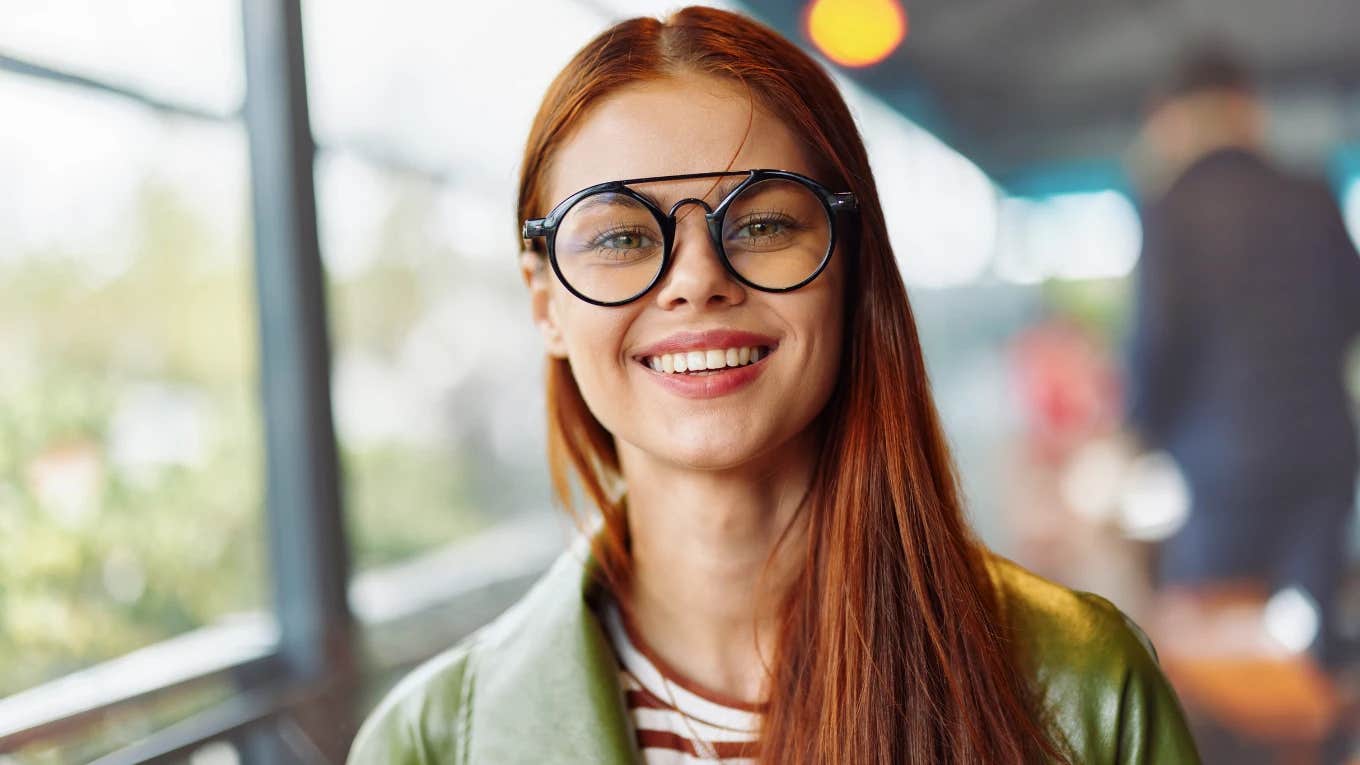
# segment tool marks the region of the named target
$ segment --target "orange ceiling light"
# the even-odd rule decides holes
[[[808,37],[825,56],[837,64],[848,67],[865,67],[878,63],[890,55],[901,43],[907,32],[907,15],[901,4],[895,0],[813,0],[805,14],[805,26]]]

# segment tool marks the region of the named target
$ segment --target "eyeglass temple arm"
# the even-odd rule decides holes
[[[530,239],[546,235],[546,219],[541,218],[526,220],[522,227],[522,239]]]
[[[831,209],[834,211],[854,212],[858,209],[857,201],[852,192],[839,192],[833,194],[830,200]]]

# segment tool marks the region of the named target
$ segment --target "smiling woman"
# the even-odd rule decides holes
[[[743,16],[690,7],[664,20],[636,19],[611,27],[582,50],[550,87],[529,135],[518,202],[524,245],[519,264],[547,351],[550,466],[561,503],[571,508],[575,477],[593,507],[582,515],[586,540],[565,555],[517,607],[402,682],[364,726],[350,756],[353,763],[678,763],[706,759],[746,763],[1197,762],[1177,704],[1142,633],[1105,600],[1047,583],[987,551],[968,530],[948,450],[932,401],[919,341],[861,140],[844,102],[823,70],[792,44]]]

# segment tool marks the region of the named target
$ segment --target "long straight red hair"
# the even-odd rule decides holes
[[[637,18],[614,25],[585,46],[551,84],[533,124],[524,156],[518,201],[518,220],[543,216],[554,200],[543,199],[542,183],[555,151],[598,101],[621,87],[644,80],[702,74],[735,80],[801,137],[823,182],[854,193],[860,205],[858,235],[837,254],[848,259],[843,373],[825,409],[814,424],[824,435],[811,490],[801,512],[809,513],[805,567],[785,600],[761,732],[760,761],[774,765],[889,763],[1012,763],[1067,760],[1027,677],[987,572],[985,551],[963,519],[957,477],[932,399],[913,313],[889,242],[867,155],[848,108],[830,78],[812,59],[774,31],[745,17],[711,8],[688,7],[664,20]],[[594,549],[606,587],[624,594],[630,574],[627,513],[619,493],[622,481],[614,438],[588,410],[566,360],[548,361],[549,465],[559,502],[573,510],[573,473],[604,521]]]

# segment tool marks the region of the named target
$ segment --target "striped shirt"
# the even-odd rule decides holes
[[[616,653],[628,711],[636,733],[637,742],[646,765],[695,765],[721,760],[731,765],[754,765],[758,750],[757,732],[761,707],[714,694],[683,678],[650,650],[623,617],[615,602],[610,598],[603,606],[603,622]]]

